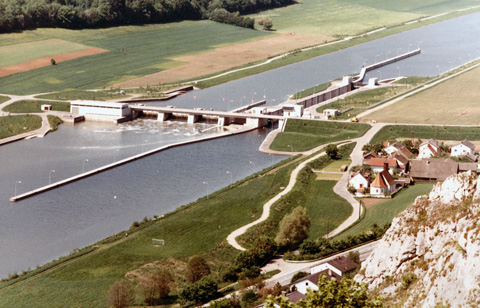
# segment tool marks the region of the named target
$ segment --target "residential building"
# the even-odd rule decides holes
[[[419,149],[419,154],[417,157],[418,159],[429,158],[433,156],[439,156],[440,152],[440,143],[434,139],[430,139],[420,144]]]
[[[475,155],[475,145],[467,140],[464,140],[460,142],[451,147],[451,156],[457,156],[455,157],[462,156],[471,155]]]
[[[383,149],[388,155],[392,155],[395,153],[397,153],[403,156],[408,159],[411,158],[412,154],[407,148],[400,143],[398,142],[396,142]]]
[[[450,176],[463,172],[471,171],[476,173],[477,165],[476,163],[458,163],[453,160],[449,158],[430,158],[426,159],[418,160],[413,160],[411,163],[410,175],[413,181],[418,182],[438,182],[443,181]]]
[[[370,159],[373,158],[378,158],[379,156],[375,153],[369,151],[369,152],[364,153],[363,158],[363,164],[365,165],[369,165]]]
[[[368,164],[374,172],[380,172],[384,170],[384,165],[387,164],[388,168],[388,170],[392,175],[395,170],[399,171],[398,170],[399,166],[398,165],[397,160],[392,158],[371,158]]]
[[[368,188],[370,186],[370,182],[371,178],[370,173],[366,172],[362,167],[358,172],[353,173],[349,181],[349,186],[353,186],[358,192],[359,190],[363,191],[364,188]]]
[[[389,171],[388,163],[385,162],[384,167],[382,171],[378,173],[376,177],[370,186],[370,195],[375,196],[385,196],[390,194],[394,192],[396,187],[395,181]]]

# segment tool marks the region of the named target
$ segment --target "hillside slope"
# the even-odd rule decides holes
[[[480,211],[480,182],[475,174],[465,173],[447,179],[443,184],[437,184],[429,195],[418,197],[414,204],[394,219],[391,227],[384,236],[380,245],[364,263],[360,272],[354,279],[369,284],[371,289],[384,297],[387,305],[406,307],[480,307],[480,240],[478,236],[480,229],[480,219],[478,215]]]

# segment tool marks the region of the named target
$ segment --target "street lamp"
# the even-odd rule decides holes
[[[253,100],[254,95],[258,94],[255,92],[252,93],[252,98],[251,102],[254,103],[254,98]]]
[[[381,71],[377,70],[377,71],[379,74],[379,80],[383,79],[382,78]]]
[[[233,176],[231,172],[230,171],[226,171],[227,174],[230,174],[231,181],[230,185],[234,184],[233,183]]]
[[[23,182],[19,181],[16,181],[15,184],[15,196],[17,196],[17,184],[21,184]]]
[[[266,99],[266,90],[264,87],[264,91],[263,98]]]
[[[440,70],[439,65],[436,65],[437,69],[438,77],[440,74]]]
[[[387,51],[386,55],[386,59],[388,59],[388,57],[391,52],[392,51]]]
[[[376,55],[375,58],[375,63],[377,63],[377,57],[379,57],[379,55]]]
[[[86,162],[90,161],[88,159],[84,159],[82,165],[82,173],[86,172],[85,171],[85,162]]]
[[[256,169],[255,164],[255,163],[251,161],[248,163],[253,164],[254,170]]]
[[[397,67],[398,71],[398,77],[400,77],[400,67]]]
[[[207,199],[209,199],[209,183],[205,181],[202,183],[207,185]]]
[[[49,173],[49,186],[51,183],[51,174],[52,172],[55,173],[55,170],[50,170]]]

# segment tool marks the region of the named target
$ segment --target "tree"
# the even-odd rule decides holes
[[[56,65],[56,60],[52,58],[51,57],[50,61],[52,65]]]
[[[260,297],[260,295],[253,289],[246,289],[241,295],[240,300],[242,308],[246,308],[255,306],[257,302],[257,301]]]
[[[133,286],[129,282],[125,281],[121,281],[114,284],[109,291],[109,295],[108,304],[110,307],[121,308],[126,307],[134,303],[135,298],[135,294]]]
[[[192,284],[188,285],[180,292],[179,299],[180,303],[185,306],[195,304],[205,303],[217,296],[218,284],[209,276],[207,276]]]
[[[151,277],[152,278],[152,282],[155,288],[158,295],[158,298],[161,299],[165,297],[170,293],[172,285],[174,281],[172,273],[170,271],[163,269],[161,269],[154,272]]]
[[[306,298],[294,304],[283,295],[277,297],[269,296],[266,302],[266,308],[275,308],[274,303],[276,303],[282,308],[332,308],[336,307],[349,308],[357,308],[361,307],[370,308],[380,308],[384,306],[378,298],[372,298],[368,292],[367,284],[361,284],[350,278],[344,278],[340,281],[334,280],[336,279],[328,280],[325,275],[321,275],[318,285],[319,289],[315,291],[311,289],[307,290]]]
[[[189,261],[187,265],[187,279],[192,283],[193,283],[201,279],[202,277],[207,276],[210,274],[210,268],[206,262],[203,258],[199,256],[196,256],[189,260]]]
[[[299,206],[290,213],[283,218],[280,223],[279,231],[275,239],[279,246],[284,247],[290,248],[298,246],[303,240],[307,238],[310,225],[310,221],[307,216],[306,211],[303,207]]]
[[[262,25],[264,30],[270,30],[272,28],[273,24],[271,19],[267,17],[265,17],[263,18],[259,21],[260,26],[261,25]]]
[[[326,148],[325,150],[327,155],[331,158],[334,159],[336,159],[338,154],[338,150],[337,145],[333,144],[329,144]]]

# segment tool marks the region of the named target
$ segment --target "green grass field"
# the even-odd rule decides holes
[[[315,147],[323,144],[346,139],[355,138],[363,135],[370,127],[369,125],[356,123],[345,123],[292,119],[288,119],[284,132],[278,134],[270,147],[273,150],[293,152],[304,151],[309,150]]]
[[[385,26],[389,27],[426,16],[432,15],[478,5],[478,1],[473,0],[455,1],[432,0],[422,1],[399,1],[389,0],[380,2],[371,0],[328,0],[324,1],[308,0],[302,0],[299,5],[294,5],[262,12],[252,16],[256,17],[267,16],[272,19],[274,29],[281,32],[318,34],[342,37],[363,33]]]
[[[251,177],[236,183],[235,189],[227,188],[211,194],[208,199],[202,198],[157,221],[147,223],[145,227],[137,232],[130,229],[128,239],[121,235],[121,241],[112,237],[100,243],[96,251],[56,269],[25,282],[21,282],[8,288],[1,288],[5,285],[0,283],[1,306],[9,307],[107,307],[108,290],[117,281],[121,280],[127,272],[138,268],[143,265],[157,261],[172,258],[185,262],[189,256],[200,255],[207,260],[213,271],[217,273],[230,264],[238,252],[226,243],[226,236],[235,229],[260,217],[263,204],[279,192],[281,187],[287,185],[290,173],[295,164],[290,164],[284,167],[265,173],[258,177]],[[165,246],[158,247],[152,246],[152,238],[165,239]],[[142,305],[142,300],[138,299],[136,305]],[[181,280],[176,282],[183,284]]]
[[[417,196],[427,194],[432,190],[433,184],[415,184],[403,190],[393,198],[373,206],[368,209],[363,220],[362,220],[334,238],[335,240],[339,240],[345,238],[350,235],[356,235],[370,228],[375,223],[379,226],[381,226],[392,221],[395,216],[396,216],[414,202]]]
[[[471,70],[428,89],[406,98],[386,108],[373,113],[366,116],[365,119],[374,119],[380,122],[395,123],[441,124],[450,125],[476,125],[480,124],[479,118],[480,112],[480,101],[476,87],[477,82],[480,77],[480,67]],[[413,110],[416,112],[405,112],[405,110]]]
[[[121,27],[104,29],[71,30],[61,29],[40,29],[26,32],[22,34],[2,34],[0,48],[13,44],[33,42],[35,44],[42,40],[56,38],[69,42],[110,50],[110,52],[84,57],[22,73],[0,78],[0,93],[26,94],[57,91],[75,88],[83,89],[102,88],[121,80],[138,77],[157,72],[172,65],[172,58],[184,55],[207,51],[217,46],[262,38],[273,34],[207,21],[186,21],[177,23],[153,25]]]
[[[4,96],[0,96],[0,104],[9,100],[11,98]]]
[[[44,113],[41,109],[41,105],[47,104],[52,106],[52,110],[57,111],[70,111],[70,103],[66,102],[49,102],[45,101],[27,100],[18,101],[11,104],[3,108],[3,112],[18,113]]]
[[[23,133],[38,129],[42,126],[42,120],[40,116],[30,115],[20,115],[16,116],[8,116],[0,117],[0,139],[1,139],[17,135]]]
[[[54,39],[50,39],[25,43],[21,43],[10,45],[4,45],[0,47],[0,58],[2,61],[0,67],[4,67],[10,65],[19,64],[39,58],[53,56],[59,54],[73,52],[83,50],[90,47],[81,44],[53,38]]]
[[[370,143],[373,144],[389,140],[392,138],[412,138],[412,131],[414,139],[427,139],[434,138],[438,140],[445,140],[460,141],[466,139],[473,141],[480,140],[480,127],[462,127],[458,126],[454,127],[444,126],[427,126],[405,125],[392,125],[383,127],[371,140]]]
[[[118,94],[113,91],[89,91],[73,90],[64,91],[48,94],[36,96],[38,98],[57,100],[75,100],[79,99],[84,100],[105,100],[124,99],[128,97],[128,95]]]

